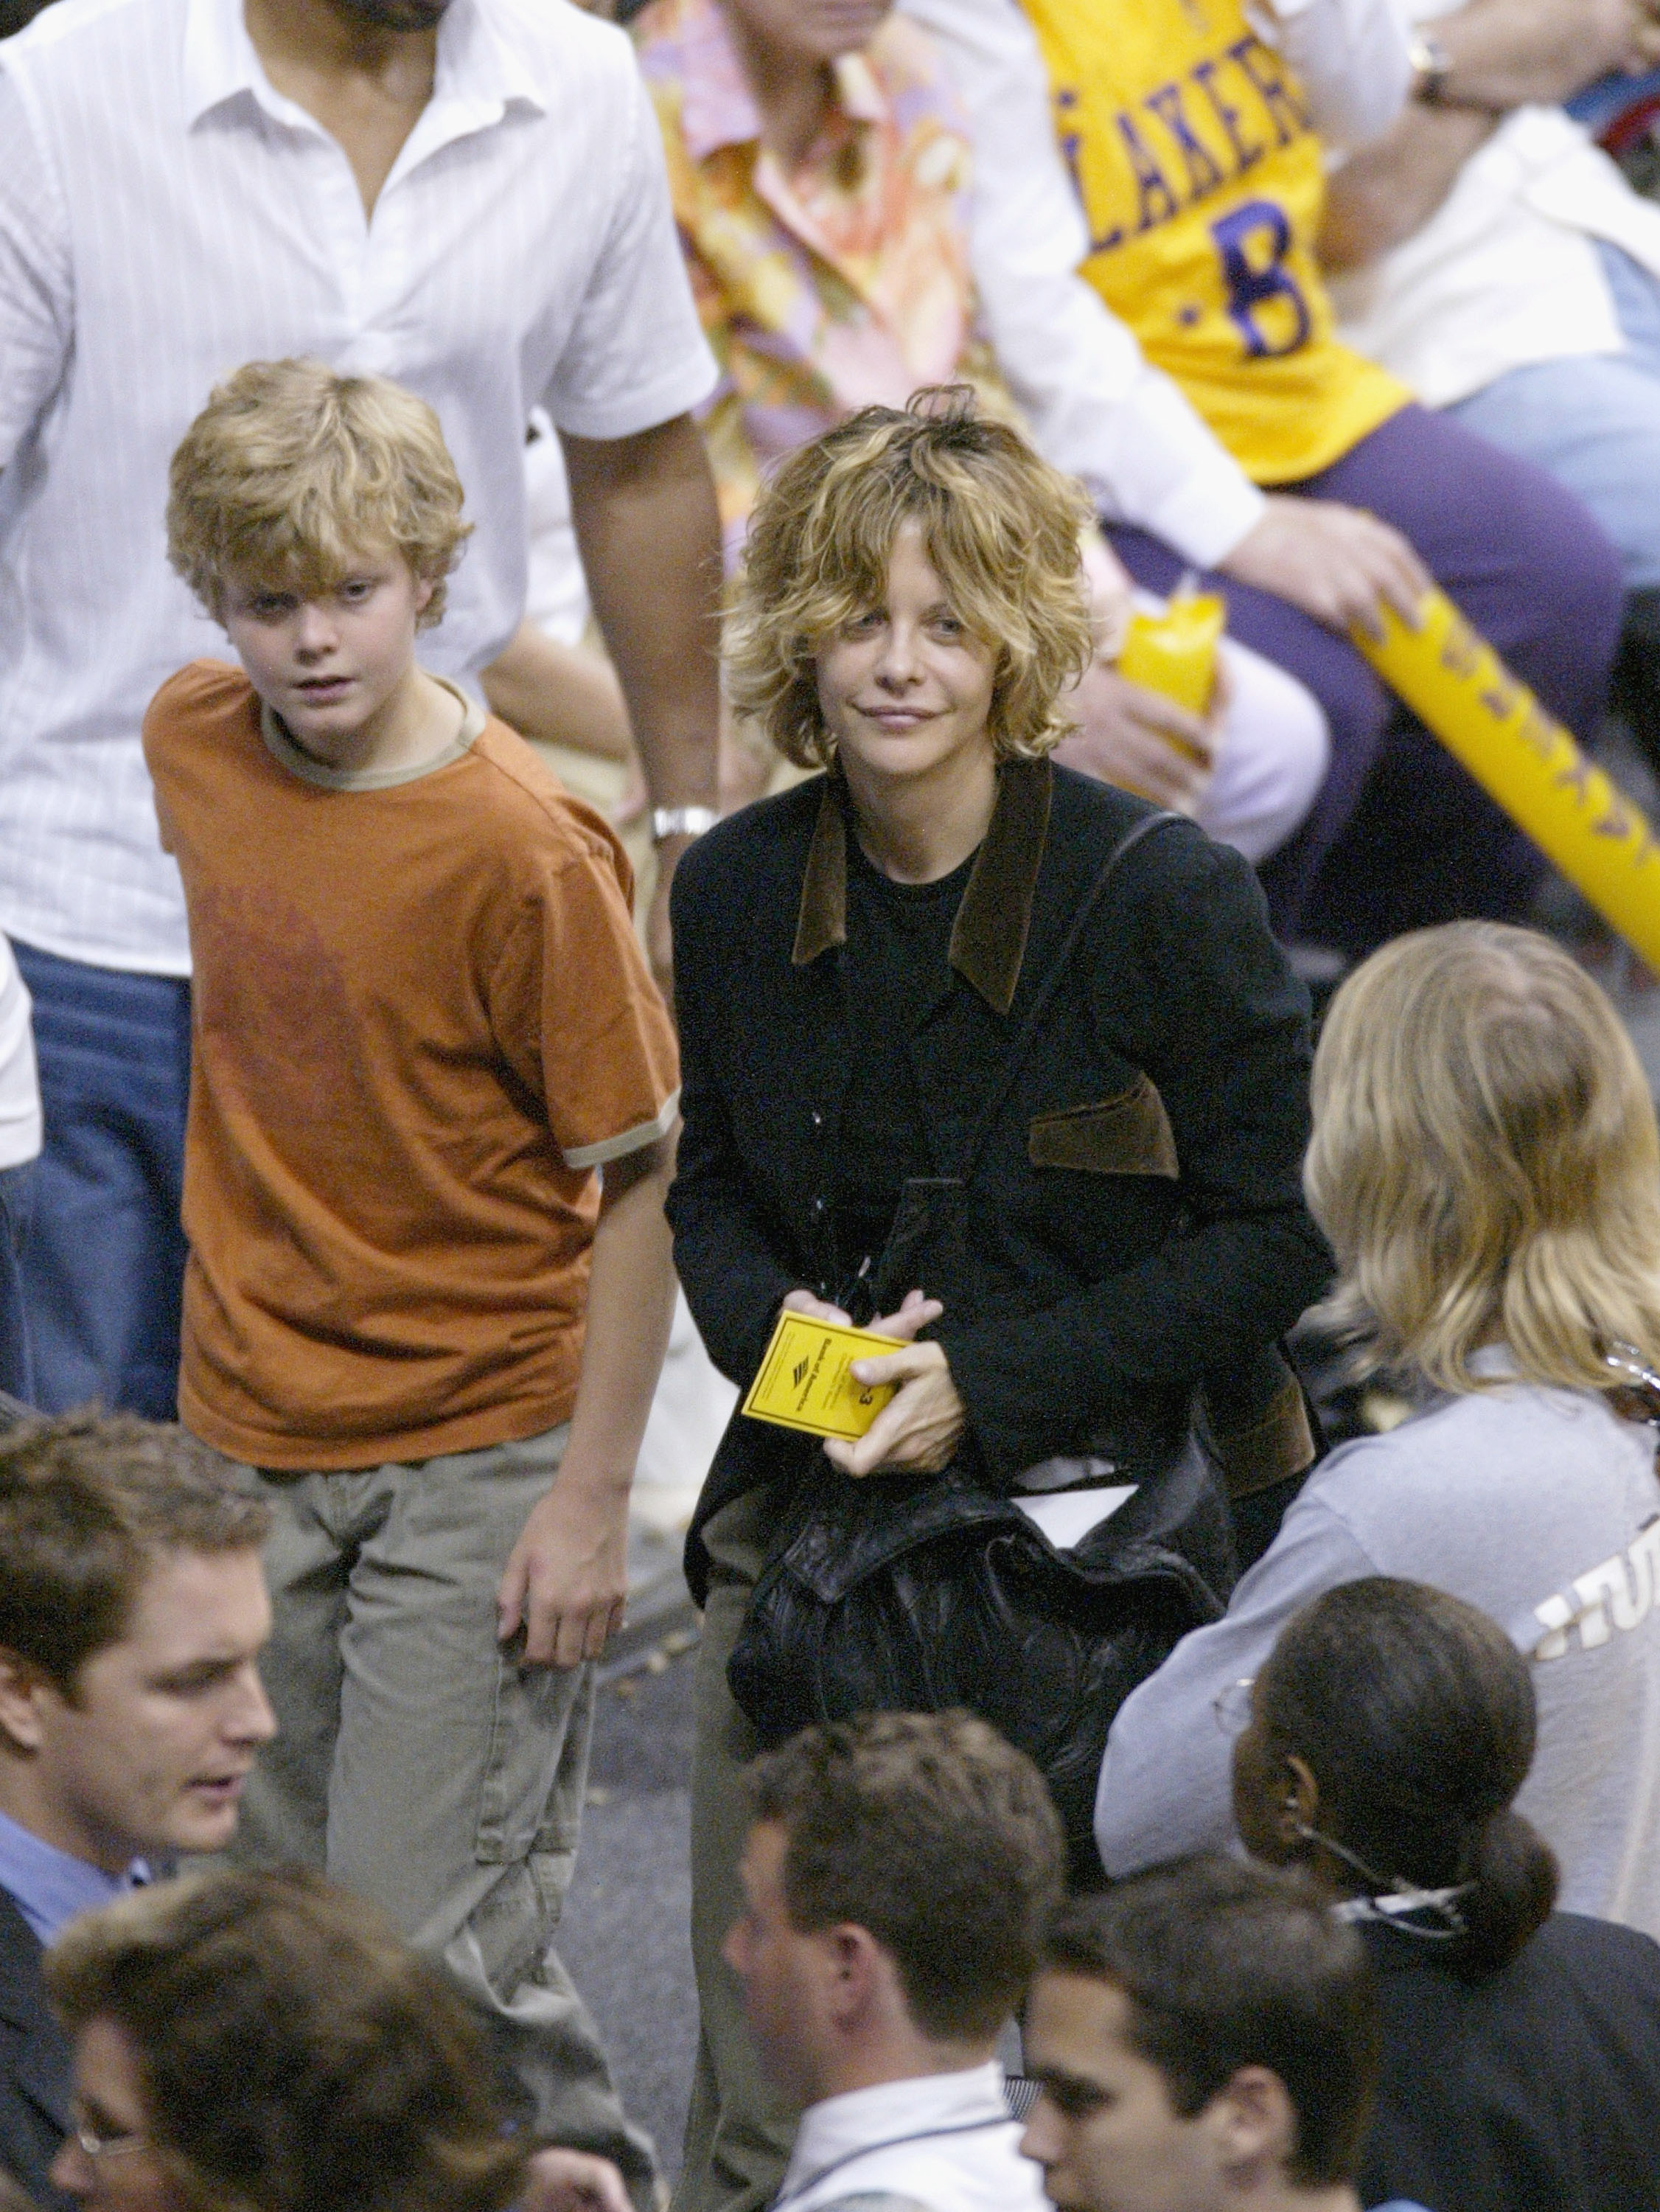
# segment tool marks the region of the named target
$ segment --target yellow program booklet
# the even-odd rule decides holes
[[[863,1357],[902,1347],[901,1342],[865,1330],[826,1323],[787,1309],[782,1312],[759,1370],[742,1407],[746,1415],[819,1436],[852,1439],[863,1436],[893,1395],[897,1385],[863,1385],[850,1375],[851,1364]]]

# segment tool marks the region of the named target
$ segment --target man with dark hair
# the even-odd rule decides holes
[[[148,1861],[223,1848],[236,1830],[239,1796],[257,1751],[276,1728],[255,1668],[271,1622],[259,1555],[270,1521],[266,1505],[242,1493],[217,1455],[179,1431],[128,1416],[82,1416],[23,1422],[0,1438],[0,2163],[45,2197],[49,2168],[69,2124],[69,2048],[48,2008],[41,1978],[41,1953],[70,1917],[148,1878]]]
[[[1026,2068],[1042,2087],[1021,2147],[1044,2167],[1046,2191],[1059,2212],[1360,2212],[1355,2183],[1378,2064],[1379,2026],[1369,1965],[1358,1936],[1293,1881],[1266,1870],[1212,1856],[1144,1874],[1100,1896],[1069,1901],[1052,1922],[1025,2018]],[[1401,2201],[1382,2212],[1421,2212]]]
[[[1037,2212],[1043,2202],[1035,2168],[1020,2155],[995,2054],[998,2033],[1021,1999],[1034,1965],[1045,1919],[1061,1892],[1064,1854],[1059,1823],[1038,1771],[982,1721],[958,1711],[937,1716],[884,1715],[807,1730],[752,1769],[753,1822],[742,1866],[746,1909],[728,1936],[724,1954],[741,1981],[754,2040],[771,2080],[791,2105],[804,2109],[778,2203],[781,2212],[821,2212],[853,2198],[895,2197],[932,2212]]]

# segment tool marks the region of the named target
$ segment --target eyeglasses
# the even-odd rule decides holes
[[[117,2134],[102,2135],[78,2122],[72,2126],[71,2132],[81,2150],[90,2160],[96,2160],[103,2158],[124,2154],[148,2146],[148,2135],[138,2131],[128,2131]]]
[[[1248,1725],[1251,1717],[1251,1694],[1256,1677],[1239,1678],[1229,1684],[1212,1700],[1212,1708],[1218,1728],[1227,1735],[1237,1735]]]

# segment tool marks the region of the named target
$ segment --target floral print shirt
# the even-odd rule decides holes
[[[901,405],[921,386],[960,381],[973,385],[986,410],[1010,418],[1013,405],[978,328],[968,255],[969,136],[928,35],[904,19],[890,15],[868,47],[833,64],[834,96],[826,126],[798,170],[789,175],[760,142],[761,117],[717,0],[652,0],[631,26],[663,134],[673,202],[695,299],[722,376],[700,414],[718,490],[727,570],[734,568],[763,477],[788,453],[865,404]]]

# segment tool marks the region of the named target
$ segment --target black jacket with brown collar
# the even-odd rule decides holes
[[[1000,1481],[1046,1456],[1094,1449],[1126,1429],[1183,1427],[1203,1384],[1215,1429],[1237,1435],[1250,1488],[1295,1470],[1302,1403],[1270,1348],[1330,1279],[1330,1257],[1300,1194],[1310,1054],[1306,996],[1271,937],[1256,879],[1240,857],[1183,822],[1146,837],[1127,854],[1089,921],[994,1125],[965,1197],[967,1279],[922,1282],[946,1307],[932,1334],[945,1348],[982,1465]],[[801,1285],[828,1297],[838,1121],[852,1052],[845,994],[847,822],[844,786],[820,778],[728,818],[688,852],[675,878],[673,909],[685,1123],[669,1207],[680,1279],[715,1364],[743,1387],[755,1372],[785,1293]],[[942,991],[916,1010],[909,1045],[936,1173],[956,1175],[966,1136],[1085,895],[1123,832],[1149,811],[1143,801],[1047,763],[1009,767],[955,921]],[[736,1415],[718,1450],[688,1547],[688,1574],[700,1599],[706,1567],[697,1531],[719,1504],[801,1468],[811,1441]]]

